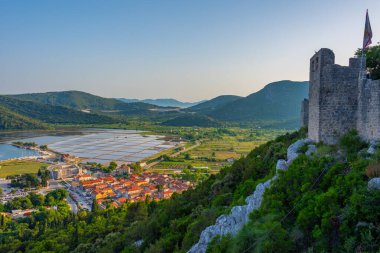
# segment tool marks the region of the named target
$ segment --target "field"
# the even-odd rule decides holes
[[[42,163],[34,161],[24,161],[16,160],[14,161],[0,162],[0,178],[5,178],[6,176],[22,174],[29,173],[37,173],[41,166],[47,165]]]
[[[181,129],[181,136],[189,136],[191,137],[183,148],[189,148],[189,150],[181,151],[181,154],[176,155],[168,154],[170,157],[154,165],[151,169],[155,171],[178,173],[185,168],[206,168],[212,173],[216,173],[224,166],[243,156],[245,156],[254,148],[272,139],[281,134],[286,132],[282,130],[258,129],[240,128],[194,128],[192,129]]]

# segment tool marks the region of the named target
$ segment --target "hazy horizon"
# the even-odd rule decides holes
[[[349,59],[361,44],[364,25],[365,11],[368,7],[372,26],[374,44],[378,42],[380,6],[378,1],[300,1],[246,1],[242,2],[224,1],[201,1],[183,2],[161,1],[153,2],[95,1],[53,1],[42,0],[38,1],[0,1],[0,94],[11,94],[71,90],[78,90],[105,97],[146,99],[171,98],[187,102],[199,101],[222,95],[233,95],[246,96],[259,90],[269,83],[281,80],[308,81],[308,62],[313,53],[323,47],[331,48],[335,52],[337,64],[347,65]]]

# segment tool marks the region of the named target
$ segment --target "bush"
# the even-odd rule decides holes
[[[362,140],[361,139],[359,136],[357,131],[355,130],[350,130],[348,133],[342,136],[339,142],[340,147],[348,154],[351,154],[356,153],[362,149],[366,147],[367,147],[367,143]]]

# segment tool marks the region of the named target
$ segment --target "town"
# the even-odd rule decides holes
[[[181,193],[193,185],[188,181],[180,180],[176,180],[167,175],[146,172],[148,173],[136,174],[128,174],[128,178],[117,178],[111,175],[106,175],[98,177],[95,177],[89,174],[76,175],[73,180],[65,181],[70,185],[68,189],[73,199],[80,205],[82,205],[83,201],[89,206],[89,201],[95,200],[104,209],[107,205],[111,205],[117,207],[128,201],[132,202],[139,201],[144,201],[148,198],[153,201],[155,200],[166,199],[171,197],[173,193]]]
[[[28,143],[18,142],[13,144],[18,147],[30,150],[35,150],[40,155],[33,157],[14,159],[15,162],[19,161],[23,162],[34,161],[38,164],[45,165],[40,168],[37,175],[31,174],[25,174],[10,176],[0,180],[0,187],[3,193],[0,197],[0,201],[4,204],[15,199],[25,198],[30,194],[48,195],[46,194],[57,189],[63,189],[67,191],[67,197],[65,199],[72,212],[76,213],[80,210],[91,211],[94,203],[98,204],[100,208],[105,209],[111,207],[118,207],[127,202],[131,203],[139,201],[157,201],[170,198],[175,193],[180,193],[194,186],[192,182],[164,174],[152,172],[143,169],[145,163],[124,163],[112,161],[109,165],[87,162],[83,162],[80,158],[73,155],[59,153],[47,148],[47,146],[39,146],[34,143]],[[21,218],[29,215],[38,210],[34,208],[22,208],[21,210],[17,209],[12,209],[11,218]]]

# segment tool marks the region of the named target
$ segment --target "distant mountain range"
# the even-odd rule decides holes
[[[242,98],[243,97],[232,95],[222,95],[212,99],[198,104],[187,109],[187,111],[196,112],[204,114],[206,114],[216,110],[225,105],[231,102],[233,102],[237,100]]]
[[[92,124],[115,123],[119,122],[118,120],[104,115],[100,115],[91,113],[87,113],[61,106],[55,106],[29,101],[20,100],[9,96],[0,96],[0,106],[6,114],[0,114],[0,121],[3,121],[2,125],[6,128],[15,128],[19,129],[24,128],[39,128],[43,126],[43,123],[58,124]],[[29,122],[33,126],[29,127],[9,127],[16,124],[19,121]]]
[[[169,99],[143,99],[141,100],[137,99],[117,98],[120,101],[122,101],[126,103],[133,103],[140,102],[154,105],[164,107],[173,107],[186,108],[194,106],[201,103],[205,102],[206,100],[201,101],[197,102],[182,102],[175,99],[167,98]]]
[[[295,119],[298,120],[300,116],[301,102],[308,94],[308,82],[280,81],[269,84],[259,91],[248,96],[225,104],[212,111],[209,115],[220,120],[237,121],[277,120]]]
[[[266,127],[285,128],[295,128],[299,127],[301,101],[308,95],[308,82],[295,82],[285,80],[269,84],[259,91],[251,94],[246,97],[242,97],[231,95],[223,95],[186,108],[191,103],[185,103],[172,99],[135,100],[106,98],[79,91],[71,91],[8,95],[0,96],[0,129],[37,128],[47,127],[46,123],[51,124],[93,124],[122,123],[127,121],[129,117],[138,117],[159,122],[164,125],[181,126],[220,126],[225,122],[229,124],[235,124],[258,125]]]
[[[301,103],[302,100],[308,96],[308,82],[297,82],[286,80],[275,82],[269,84],[259,91],[251,94],[247,97],[229,96],[220,96],[192,107],[186,109],[186,111],[205,115],[219,121],[247,123],[258,123],[262,126],[280,128],[295,128],[299,127]]]
[[[9,96],[20,100],[36,102],[49,105],[66,107],[72,109],[80,110],[101,111],[107,111],[114,110],[127,111],[131,110],[133,111],[137,108],[144,110],[148,110],[157,107],[146,103],[137,102],[131,103],[125,103],[116,99],[110,98],[105,98],[87,93],[79,91],[63,91],[61,92],[31,93],[27,94],[11,95]]]

